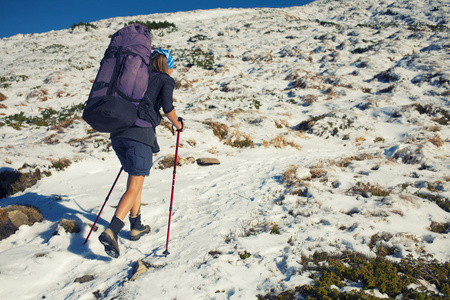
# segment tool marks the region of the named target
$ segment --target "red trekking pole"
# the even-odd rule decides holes
[[[163,254],[167,257],[168,254],[170,254],[168,250],[169,238],[171,220],[172,212],[173,199],[175,182],[176,168],[177,164],[178,152],[180,133],[183,128],[184,128],[184,124],[182,118],[180,117],[177,119],[182,123],[182,127],[181,129],[177,129],[177,138],[175,154],[173,177],[171,195],[171,199],[170,203],[169,212],[168,226],[166,244],[166,248]]]
[[[95,221],[91,228],[89,233],[85,241],[84,240],[84,244],[86,244],[101,214],[112,192],[120,176],[122,171],[123,171],[123,167],[122,166],[110,190],[107,196]]]

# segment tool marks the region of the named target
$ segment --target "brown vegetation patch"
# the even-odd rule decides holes
[[[396,151],[392,157],[395,160],[401,159],[402,163],[407,164],[416,164],[421,162],[421,157],[420,157],[422,149],[420,147],[415,150],[413,150],[407,147],[406,147]]]
[[[244,148],[253,147],[254,143],[251,137],[238,131],[235,131],[233,135],[226,140],[224,144],[233,147],[240,148]]]
[[[206,120],[208,121],[202,122],[207,125],[212,129],[213,129],[213,134],[217,137],[218,137],[220,141],[221,141],[225,140],[228,134],[229,130],[228,126],[225,124],[217,122],[210,120]]]
[[[66,233],[78,233],[82,230],[81,229],[79,225],[76,220],[73,220],[63,219],[57,224],[60,226],[64,229]]]
[[[358,155],[344,158],[343,158],[338,161],[335,161],[331,162],[331,164],[336,166],[342,168],[348,167],[351,163],[353,161],[358,161],[369,160],[375,158],[376,156],[372,154],[366,153]]]
[[[314,179],[319,178],[323,178],[327,176],[327,170],[322,168],[314,168],[309,171],[311,175],[311,178]]]
[[[163,158],[158,162],[157,169],[165,169],[173,167],[175,163],[175,155],[168,155]],[[181,156],[178,155],[177,164],[177,166],[181,166],[182,164],[182,160]]]
[[[59,139],[57,138],[57,134],[52,134],[48,136],[43,140],[45,144],[47,144],[52,145],[57,144],[59,143]]]
[[[292,142],[286,141],[286,140],[283,136],[279,136],[275,138],[268,142],[268,141],[263,140],[262,144],[266,147],[268,147],[272,146],[276,148],[285,148],[289,146],[299,150],[301,149],[301,146],[298,145]]]
[[[21,192],[30,187],[36,184],[38,180],[40,180],[42,176],[40,169],[36,168],[34,171],[30,171],[27,173],[22,173],[16,170],[10,170],[0,173],[0,199],[10,196],[16,193]]]
[[[69,166],[71,165],[71,161],[67,158],[61,158],[56,160],[54,159],[49,159],[51,163],[51,167],[52,167],[59,171],[63,170]]]
[[[174,167],[175,161],[175,155],[170,155],[166,156],[160,160],[159,161],[157,166],[155,167],[158,169],[165,169],[169,168]],[[195,158],[194,157],[190,157],[184,158],[179,155],[178,154],[177,162],[177,166],[183,166],[181,165],[191,164],[195,162]]]
[[[284,183],[289,186],[293,186],[295,183],[299,181],[297,174],[298,166],[294,165],[290,165],[286,171],[283,174],[281,179],[282,183]]]
[[[0,92],[0,101],[3,101],[7,99],[8,97],[4,95],[4,94]]]
[[[13,234],[17,231],[17,227],[15,227],[9,219],[7,213],[4,209],[0,208],[0,240],[2,240],[8,237],[12,234]]]
[[[444,141],[437,135],[434,136],[428,139],[428,141],[437,147],[442,147],[444,145]]]
[[[374,196],[386,196],[390,195],[392,191],[388,189],[382,188],[379,184],[373,185],[369,183],[357,182],[355,186],[347,190],[346,194],[351,195],[360,195],[366,198],[367,198],[373,195]]]
[[[22,224],[31,225],[37,222],[42,222],[43,218],[41,213],[36,207],[30,206],[13,205],[5,208],[0,208],[0,240],[8,237],[13,234],[18,230],[18,226],[21,226],[8,214],[17,213],[23,216],[24,219]],[[15,221],[16,225],[12,223]]]
[[[26,100],[28,100],[32,98],[37,98],[37,100],[43,102],[48,100],[48,91],[44,89],[41,89],[39,90],[36,89],[32,91],[27,95]]]

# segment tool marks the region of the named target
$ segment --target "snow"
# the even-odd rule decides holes
[[[120,235],[120,258],[109,259],[97,238],[112,216],[118,199],[125,190],[126,176],[121,176],[99,220],[99,230],[93,233],[87,245],[83,243],[120,168],[118,160],[108,147],[108,134],[89,135],[89,126],[80,120],[60,130],[31,126],[18,130],[2,125],[0,144],[1,169],[19,169],[25,164],[47,170],[52,160],[67,158],[73,163],[63,171],[51,170],[52,174],[25,191],[0,200],[1,207],[17,204],[31,204],[42,210],[44,222],[20,227],[15,234],[0,242],[0,299],[94,299],[94,291],[109,299],[252,299],[258,295],[312,283],[301,264],[301,257],[318,251],[337,252],[350,249],[374,257],[368,241],[376,233],[391,233],[389,242],[398,251],[388,259],[397,260],[410,254],[418,258],[424,250],[442,262],[450,259],[449,234],[429,231],[431,222],[450,222],[450,214],[431,202],[413,194],[418,191],[427,193],[427,183],[441,182],[440,195],[449,199],[450,176],[449,127],[431,120],[442,117],[442,113],[420,114],[414,104],[449,110],[449,80],[448,30],[433,30],[430,25],[448,24],[450,3],[442,0],[383,1],[361,0],[351,2],[319,0],[308,5],[281,9],[220,9],[114,18],[95,22],[97,29],[62,30],[39,34],[18,35],[0,40],[1,77],[25,75],[27,79],[8,80],[11,86],[0,90],[7,97],[0,112],[4,117],[22,112],[27,116],[38,116],[44,108],[58,109],[85,102],[110,35],[131,20],[175,22],[178,31],[154,31],[154,46],[171,49],[177,62],[173,76],[182,85],[175,93],[177,113],[184,117],[187,128],[181,135],[179,154],[184,158],[216,157],[222,164],[206,167],[188,163],[177,168],[169,250],[171,255],[164,257],[173,169],[156,169],[159,159],[174,153],[175,137],[163,126],[156,128],[162,152],[154,157],[154,167],[144,184],[142,216],[144,222],[152,227],[152,232],[137,242],[129,241],[128,223]],[[228,125],[231,136],[248,135],[256,145],[251,148],[233,148],[219,140],[206,124],[207,119]],[[215,56],[215,70],[187,66],[183,51],[198,48]],[[391,195],[366,197],[350,191],[359,182],[392,190]],[[77,234],[66,233],[56,225],[63,218],[76,220],[83,230]],[[134,281],[129,281],[134,263],[140,259],[152,266]],[[288,187],[282,175],[292,166],[296,166],[297,187]],[[294,129],[300,122],[325,115],[305,134]],[[293,144],[280,148],[264,143],[280,137]],[[311,178],[311,171],[318,168],[327,170],[326,177]],[[342,167],[342,160],[362,155],[367,157]],[[94,280],[81,284],[73,280],[87,274],[94,276]],[[427,141],[437,135],[444,142],[441,147]],[[188,43],[194,35],[205,35],[206,39]],[[301,196],[292,192],[295,188],[308,189]],[[274,225],[278,226],[280,234],[269,233]],[[56,143],[44,143],[51,134]],[[251,255],[245,260],[239,256],[245,252]],[[341,291],[361,288],[349,285]],[[302,87],[295,87],[296,80],[302,80]],[[353,50],[373,47],[362,53]],[[377,289],[368,292],[383,296]],[[381,91],[392,85],[392,92]]]

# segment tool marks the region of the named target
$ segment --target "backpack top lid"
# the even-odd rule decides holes
[[[123,28],[119,30],[111,37],[111,41],[109,45],[108,49],[113,51],[118,50],[121,46],[123,51],[130,51],[134,53],[139,54],[144,60],[147,65],[150,63],[151,49],[151,40],[152,42],[151,34],[149,29],[143,25],[136,23],[134,23]]]

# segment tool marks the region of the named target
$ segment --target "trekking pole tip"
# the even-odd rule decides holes
[[[166,257],[170,254],[168,250],[166,249],[163,253],[165,257]]]

